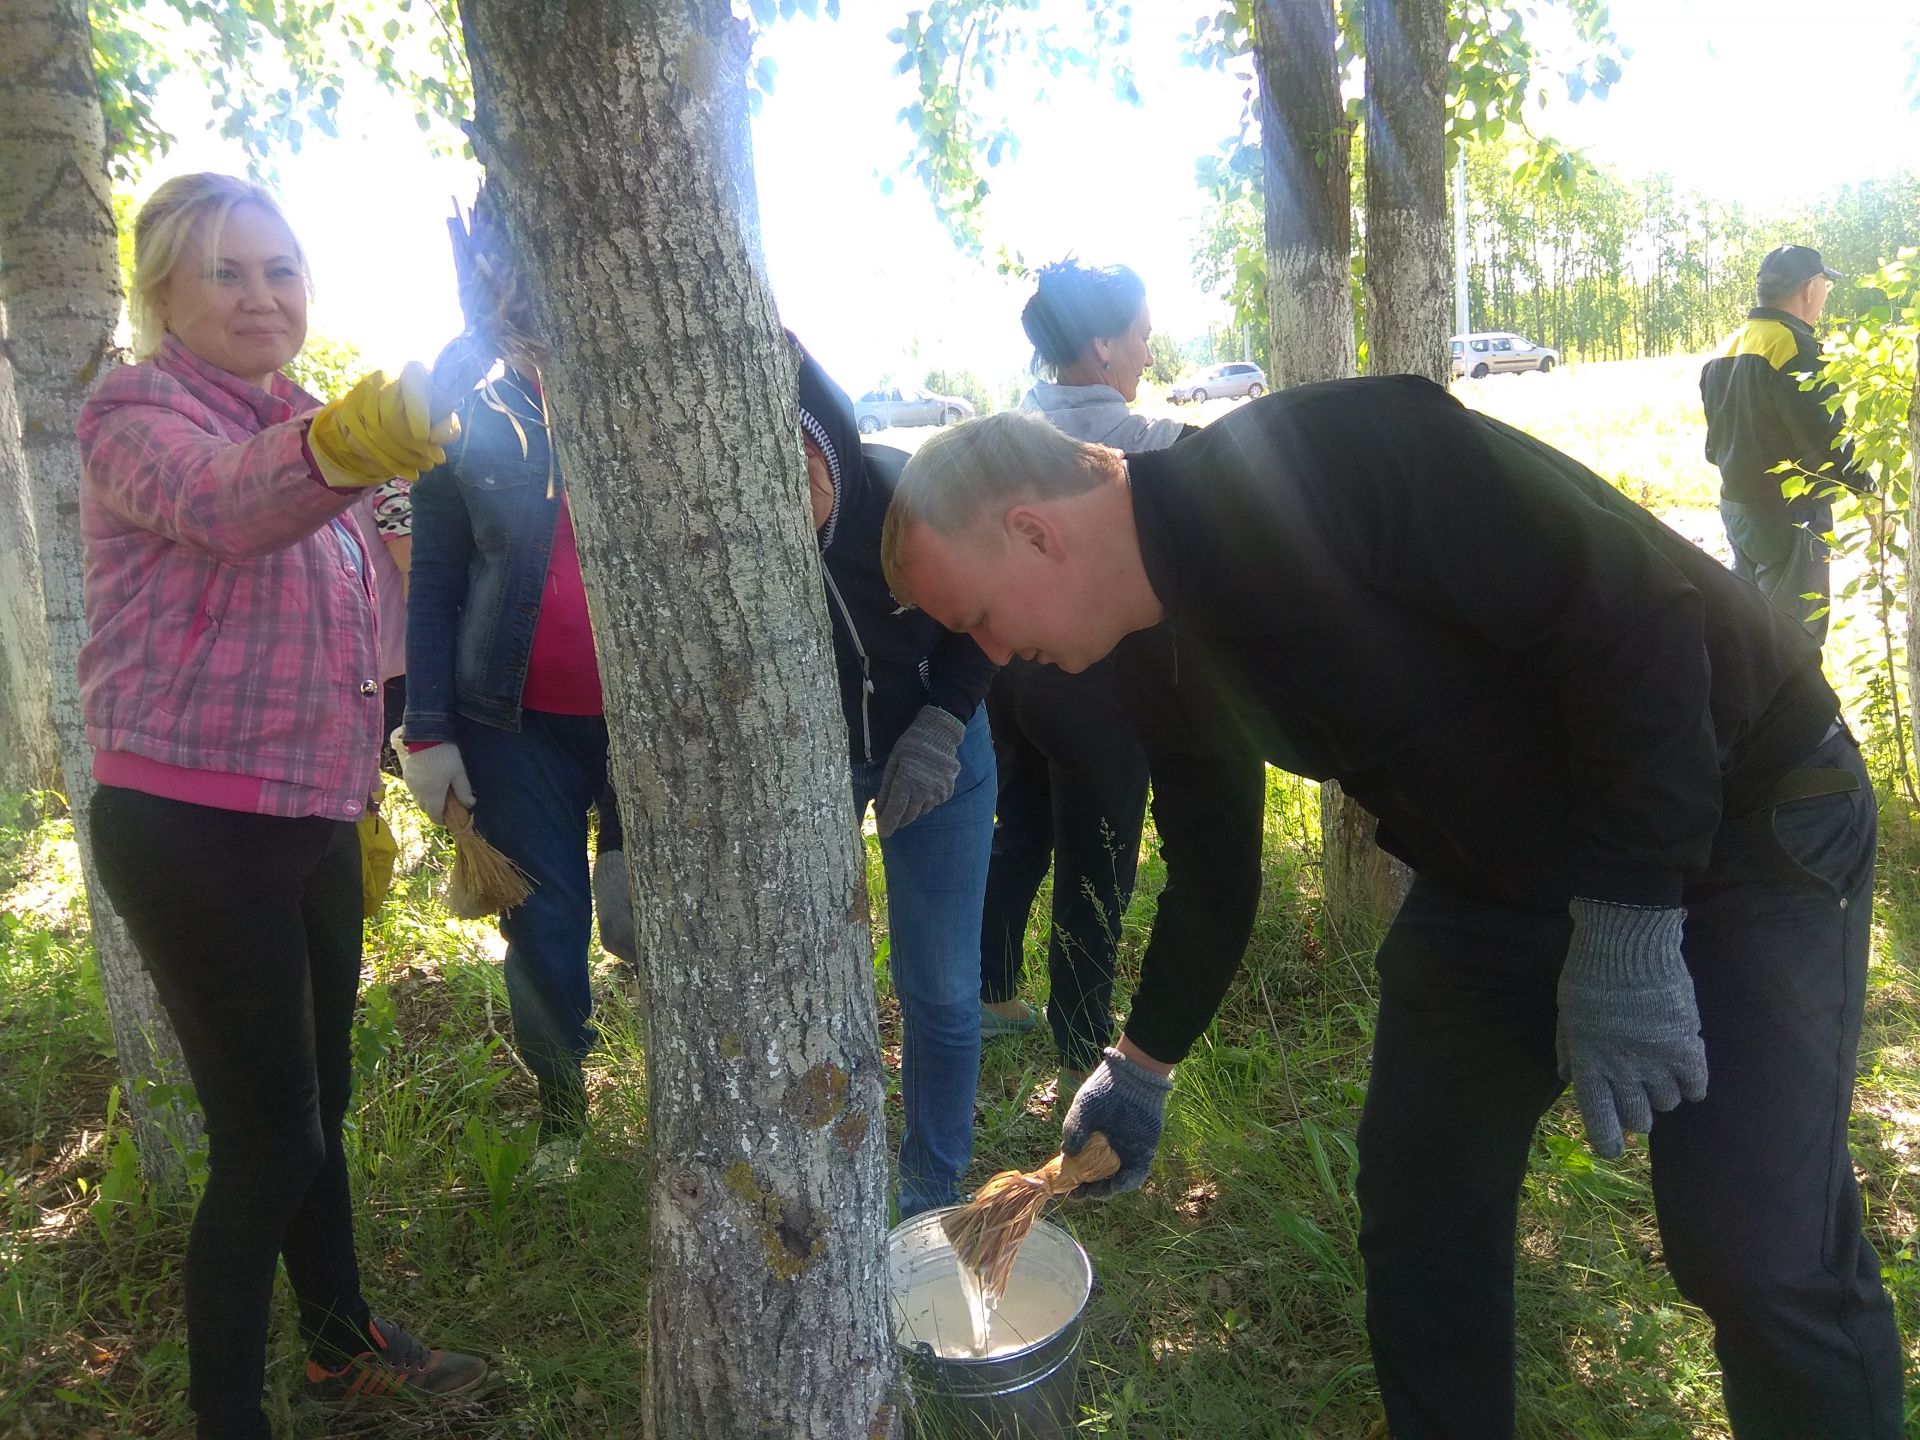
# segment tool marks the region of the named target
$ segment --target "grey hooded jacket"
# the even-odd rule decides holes
[[[1109,446],[1129,453],[1162,449],[1181,439],[1187,428],[1179,419],[1152,420],[1133,413],[1119,391],[1108,385],[1073,386],[1039,381],[1020,402],[1021,410],[1043,414],[1059,430],[1077,440]]]

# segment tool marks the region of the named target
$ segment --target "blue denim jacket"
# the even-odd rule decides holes
[[[485,391],[476,391],[459,411],[461,434],[444,463],[423,475],[413,488],[414,530],[407,613],[408,688],[404,727],[409,741],[454,740],[454,714],[513,732],[520,728],[521,700],[563,487],[550,449],[542,405],[530,384],[511,371]]]

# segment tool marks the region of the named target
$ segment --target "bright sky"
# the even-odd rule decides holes
[[[779,74],[754,128],[763,242],[781,316],[855,394],[890,370],[911,381],[929,367],[974,368],[993,379],[1021,368],[1030,354],[1017,319],[1026,288],[956,254],[913,177],[899,174],[889,197],[879,185],[907,153],[907,134],[895,117],[912,92],[885,37],[912,0],[843,0],[841,19],[782,23],[762,41]],[[1550,104],[1545,126],[1630,176],[1666,169],[1685,186],[1755,203],[1809,197],[1840,183],[1920,163],[1920,116],[1907,107],[1920,7],[1909,0],[1613,0],[1616,27],[1632,55],[1608,100]],[[1202,202],[1193,166],[1236,127],[1242,84],[1181,62],[1199,0],[1136,0],[1132,59],[1144,102],[1133,108],[1082,77],[1003,76],[998,90],[1024,143],[996,172],[988,236],[1038,262],[1071,252],[1090,262],[1127,262],[1145,277],[1156,326],[1183,340],[1223,317],[1222,306],[1197,288],[1189,270]],[[342,118],[342,140],[316,139],[278,167],[281,192],[316,269],[315,332],[356,343],[374,364],[430,357],[460,326],[443,221],[454,195],[469,199],[478,175],[471,163],[431,158],[406,108],[363,87]],[[204,132],[205,95],[176,84],[162,110],[182,142],[145,183],[191,168],[240,168],[239,156]],[[1047,0],[1069,21],[1085,0]]]

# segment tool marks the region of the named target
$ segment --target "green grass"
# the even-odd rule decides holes
[[[536,1108],[532,1084],[510,1055],[498,942],[485,927],[448,918],[435,896],[445,853],[416,827],[405,832],[402,883],[369,934],[369,973],[355,1049],[361,1086],[350,1141],[368,1293],[435,1340],[478,1348],[495,1359],[500,1380],[478,1403],[446,1416],[321,1411],[299,1400],[291,1311],[280,1313],[271,1355],[272,1413],[285,1436],[453,1437],[492,1440],[637,1434],[648,1300],[644,1069],[632,986],[611,963],[596,978],[605,1041],[592,1064],[596,1124],[573,1183],[539,1186],[518,1170]],[[1098,1278],[1081,1375],[1082,1433],[1145,1440],[1372,1435],[1379,1409],[1364,1338],[1353,1194],[1355,1128],[1366,1081],[1374,1002],[1371,955],[1330,941],[1319,910],[1317,800],[1311,785],[1271,776],[1268,885],[1248,962],[1213,1030],[1181,1070],[1161,1161],[1142,1193],[1056,1212],[1092,1253]],[[150,1211],[127,1185],[109,1037],[91,964],[65,821],[0,811],[0,816],[0,1440],[187,1435],[180,1278],[184,1217]],[[1591,1162],[1565,1103],[1541,1127],[1522,1206],[1518,1274],[1520,1433],[1543,1440],[1725,1435],[1708,1326],[1678,1298],[1659,1258],[1643,1148],[1614,1165]],[[1920,1165],[1920,838],[1902,804],[1886,802],[1876,943],[1854,1130],[1870,1224],[1909,1343],[1920,1333],[1915,1176]],[[1462,396],[1539,432],[1629,487],[1647,485],[1663,513],[1701,516],[1687,365],[1644,361],[1633,385],[1610,365],[1462,385]],[[1044,1032],[990,1044],[980,1083],[974,1180],[1048,1156],[1059,1139],[1046,1099],[1056,1064]],[[1165,873],[1150,835],[1123,945],[1121,992],[1129,989]],[[1871,626],[1848,614],[1838,666],[1856,714],[1868,698],[1845,655],[1870,652]],[[1029,999],[1044,999],[1043,892],[1029,937]],[[882,960],[875,966],[888,1054],[897,1059],[898,1027]],[[884,957],[884,879],[870,841],[871,885]],[[1891,773],[1891,757],[1874,741],[1875,772]]]
[[[1657,511],[1715,509],[1720,477],[1703,455],[1706,429],[1698,383],[1704,356],[1679,356],[1656,359],[1592,363],[1560,368],[1550,374],[1520,373],[1457,381],[1452,390],[1462,402],[1528,432],[1582,461],[1637,501]]]

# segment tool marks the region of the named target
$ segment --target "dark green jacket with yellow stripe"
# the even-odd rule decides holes
[[[1723,498],[1748,504],[1784,504],[1780,488],[1787,475],[1774,468],[1789,460],[1810,476],[1815,474],[1863,492],[1872,488],[1871,478],[1856,468],[1852,447],[1842,438],[1839,414],[1830,414],[1825,403],[1835,392],[1830,383],[1802,391],[1801,377],[1819,372],[1823,365],[1819,344],[1811,328],[1796,316],[1763,305],[1750,310],[1746,323],[1702,369],[1701,388],[1708,427],[1705,454],[1723,475]]]

